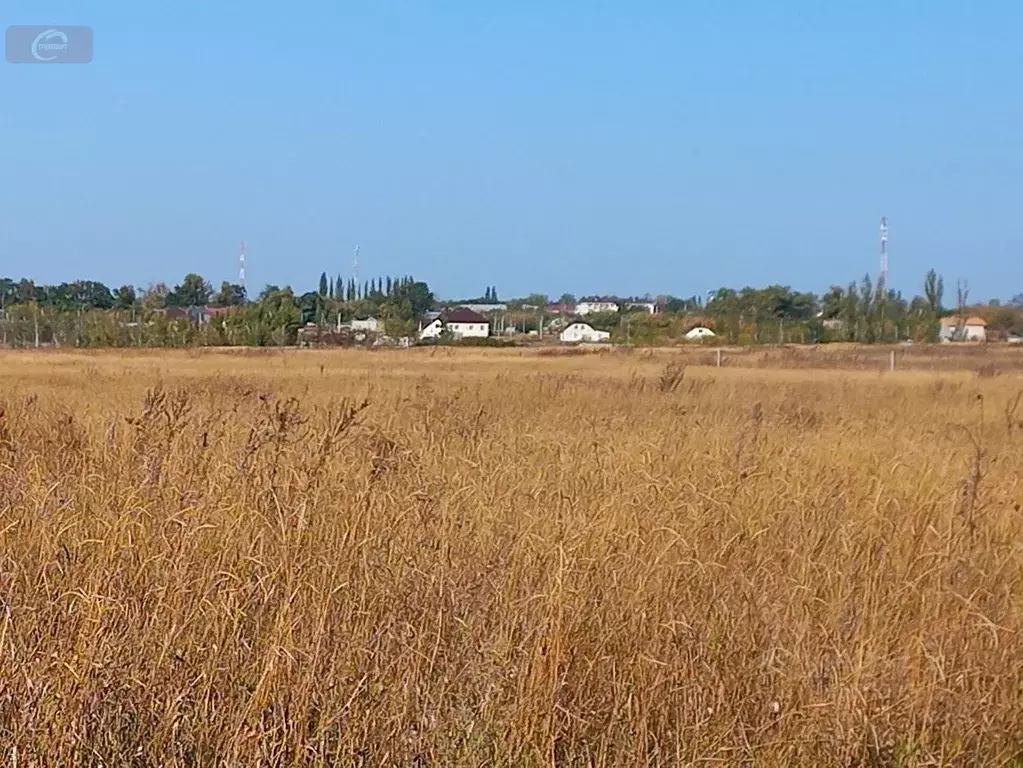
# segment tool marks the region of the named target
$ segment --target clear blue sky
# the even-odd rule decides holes
[[[0,273],[51,282],[82,277],[117,283],[177,282],[189,270],[216,282],[235,277],[238,240],[248,243],[250,290],[271,282],[314,289],[320,271],[350,273],[352,250],[361,245],[362,275],[413,273],[446,297],[481,294],[492,283],[503,297],[530,291],[701,294],[712,287],[779,282],[817,292],[877,270],[879,216],[890,216],[891,284],[909,293],[918,291],[925,270],[934,265],[952,287],[959,276],[970,280],[972,299],[1023,293],[1023,6],[1016,0],[860,0],[853,2],[733,0],[519,0],[497,3],[474,0],[352,0],[287,3],[229,0],[177,3],[63,0],[0,0],[0,24],[88,24],[96,31],[92,65],[0,65]]]

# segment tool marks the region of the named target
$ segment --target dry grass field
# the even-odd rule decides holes
[[[0,762],[12,766],[254,766],[1023,765],[1023,379],[1011,364],[973,370],[845,370],[679,366],[689,353],[665,351],[567,355],[519,351],[439,349],[377,352],[1,353],[0,364]]]

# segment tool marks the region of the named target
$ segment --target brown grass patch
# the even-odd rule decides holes
[[[3,354],[0,413],[0,757],[14,765],[685,765],[844,765],[1000,764],[1017,756],[1023,741],[1023,421],[1019,379],[1009,375],[709,369],[673,350],[629,355],[446,350],[288,352],[276,354]]]

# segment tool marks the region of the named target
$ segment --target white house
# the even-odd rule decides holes
[[[353,319],[350,324],[352,331],[361,331],[377,333],[383,332],[384,328],[383,322],[373,316],[365,319]]]
[[[619,307],[616,301],[606,298],[599,299],[589,299],[578,302],[576,306],[576,314],[581,315],[610,312],[619,312]]]
[[[436,338],[440,336],[444,329],[443,321],[438,317],[431,320],[425,325],[421,322],[418,335],[420,339],[425,339]]]
[[[708,328],[700,326],[696,326],[685,334],[685,338],[688,340],[700,340],[715,337],[716,334]]]
[[[956,316],[942,318],[940,322],[939,339],[944,342],[955,341],[986,341],[986,322],[981,318],[973,316],[966,318],[960,327],[960,317]]]
[[[627,310],[642,310],[650,314],[656,314],[658,309],[656,302],[638,301],[637,301],[627,303]]]
[[[563,342],[601,342],[610,340],[610,332],[596,330],[587,323],[576,321],[567,326],[560,334],[559,338]]]
[[[443,313],[421,328],[419,335],[420,339],[437,338],[446,330],[455,338],[484,338],[489,336],[489,323],[483,315],[465,308],[457,308]]]
[[[495,311],[507,311],[507,303],[494,303],[486,303],[476,304],[468,303],[460,304],[459,306],[479,313],[483,313]]]

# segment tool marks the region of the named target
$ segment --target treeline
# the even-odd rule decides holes
[[[377,316],[385,321],[391,334],[406,335],[414,331],[415,319],[430,309],[436,300],[428,285],[410,276],[375,278],[359,286],[321,279],[321,290],[298,294],[289,286],[268,285],[252,300],[241,285],[224,282],[218,291],[199,274],[190,273],[175,287],[156,282],[143,289],[127,285],[112,289],[97,281],[78,281],[56,285],[37,285],[29,280],[0,279],[0,344],[15,346],[63,346],[294,345],[303,324],[335,325],[359,317]]]
[[[586,321],[599,330],[610,331],[613,341],[646,344],[668,343],[681,340],[695,325],[711,327],[719,340],[729,344],[855,342],[865,343],[920,342],[937,341],[942,317],[979,314],[987,321],[990,338],[1023,335],[1023,294],[1004,305],[995,301],[979,304],[970,301],[968,284],[961,282],[956,285],[955,295],[946,298],[944,279],[931,269],[924,277],[920,294],[911,298],[873,282],[870,276],[844,286],[834,285],[822,296],[780,285],[757,288],[722,288],[702,296],[683,298],[665,295],[645,298],[663,310],[654,316],[642,310],[629,311],[630,300],[618,300],[620,311],[586,315]],[[525,331],[539,331],[539,317],[527,307],[548,305],[548,296],[533,294],[520,301],[510,301],[505,322]],[[561,305],[575,305],[576,297],[566,293],[557,301]]]
[[[114,289],[95,281],[79,281],[40,286],[27,279],[0,278],[0,343],[7,345],[116,346],[211,345],[292,345],[303,325],[335,326],[352,319],[374,316],[385,321],[389,336],[412,336],[423,313],[440,305],[427,284],[410,276],[387,276],[358,281],[321,273],[317,290],[298,294],[289,286],[266,285],[257,297],[249,298],[243,286],[224,281],[217,290],[199,274],[187,274],[177,286],[155,283],[141,289],[126,284]],[[705,297],[644,297],[660,307],[657,314],[629,310],[630,301],[620,301],[620,311],[585,317],[596,328],[612,332],[612,341],[656,344],[678,341],[697,324],[710,327],[721,341],[729,344],[930,341],[936,341],[941,318],[950,314],[980,314],[987,321],[990,338],[1023,334],[1023,294],[1003,307],[996,302],[970,304],[968,286],[960,281],[950,302],[946,302],[944,280],[932,270],[924,277],[920,294],[910,298],[873,282],[869,276],[845,286],[834,285],[821,296],[779,285],[713,290]],[[549,298],[536,292],[521,299],[509,299],[497,318],[495,328],[537,332],[556,315],[548,311]],[[497,303],[497,287],[489,286],[475,303]],[[570,307],[577,302],[572,294],[562,294],[558,307]]]
[[[980,313],[987,322],[989,332],[996,336],[1023,334],[1023,294],[1004,307],[997,302],[982,304],[971,303],[968,283],[957,281],[953,303],[946,307],[944,279],[931,269],[924,277],[921,293],[910,298],[871,279],[869,275],[846,286],[834,285],[821,297],[793,291],[787,287],[773,286],[763,289],[746,288],[740,291],[724,289],[715,292],[702,310],[714,323],[715,331],[732,343],[809,342],[842,341],[865,343],[887,343],[904,341],[937,342],[941,318],[948,316],[965,317]]]

